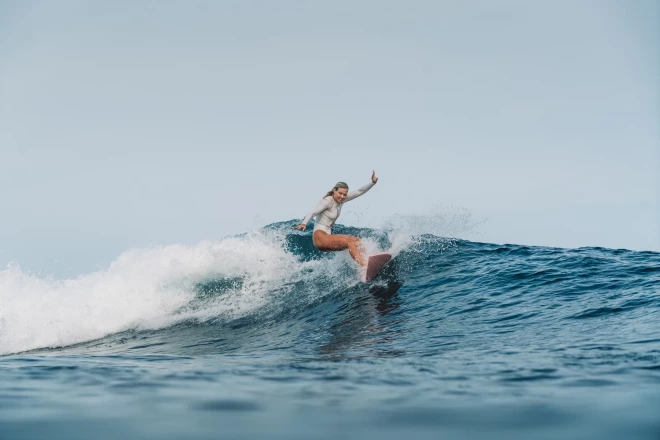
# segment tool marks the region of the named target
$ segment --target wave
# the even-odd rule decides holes
[[[327,317],[295,316],[330,298],[349,298],[342,307],[349,308],[364,289],[374,292],[374,287],[361,284],[358,268],[346,253],[321,253],[314,248],[309,235],[290,229],[295,220],[267,226],[260,230],[215,242],[205,241],[193,246],[177,245],[127,250],[106,269],[67,280],[35,277],[12,264],[0,272],[0,355],[52,347],[65,347],[128,332],[157,332],[161,329],[204,325],[221,326],[248,319],[254,328],[263,327],[268,319],[281,323],[287,320],[314,319],[322,326]],[[565,249],[477,243],[423,233],[423,228],[390,227],[384,230],[337,226],[337,232],[361,236],[369,253],[388,249],[396,258],[375,284],[385,302],[381,306],[388,311],[397,304],[392,298],[402,286],[406,285],[418,320],[434,311],[435,319],[448,319],[457,316],[472,316],[474,326],[508,327],[561,320],[584,320],[644,310],[656,313],[658,309],[657,291],[660,279],[660,253],[595,248]],[[432,295],[436,302],[439,293],[445,301],[442,310],[428,301]],[[357,316],[365,310],[352,312]]]
[[[133,329],[154,329],[167,327],[186,320],[235,319],[265,307],[280,296],[292,290],[302,290],[304,297],[314,297],[329,291],[341,290],[359,282],[358,272],[351,259],[342,253],[323,254],[314,249],[308,234],[291,233],[292,221],[267,226],[261,230],[215,242],[207,241],[192,246],[176,245],[129,250],[120,255],[107,269],[65,280],[37,277],[22,270],[18,265],[12,264],[0,272],[0,354],[16,353],[39,348],[65,346],[101,338],[108,335]],[[374,252],[386,242],[365,230],[358,233],[375,237],[365,239],[366,248]],[[301,288],[300,283],[326,287],[311,293],[310,289]],[[395,240],[397,254],[405,247],[405,243]]]

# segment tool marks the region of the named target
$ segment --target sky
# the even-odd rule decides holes
[[[389,219],[467,212],[478,226],[462,233],[462,238],[485,242],[567,247],[594,246],[660,251],[660,6],[656,0],[594,0],[531,2],[523,0],[415,1],[90,1],[13,1],[0,2],[0,265],[14,262],[34,272],[82,273],[108,264],[126,249],[218,239],[276,222],[302,218],[339,179],[354,188],[368,182],[373,169],[381,180],[374,189],[342,213],[341,223],[380,228]]]

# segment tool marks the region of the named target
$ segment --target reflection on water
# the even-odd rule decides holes
[[[378,285],[372,286],[369,290],[372,296],[378,300],[377,309],[381,316],[384,316],[397,309],[401,304],[401,300],[397,297],[397,293],[403,284],[397,281],[391,281],[385,286]]]
[[[392,313],[400,307],[402,302],[398,295],[398,291],[403,284],[394,279],[390,279],[385,282],[365,287],[361,286],[360,290],[355,292],[355,297],[350,301],[345,302],[337,311],[336,315],[331,319],[332,323],[328,329],[328,340],[319,347],[319,352],[327,358],[337,360],[362,358],[366,356],[389,357],[402,356],[404,351],[390,347],[400,332],[396,328],[401,318]]]

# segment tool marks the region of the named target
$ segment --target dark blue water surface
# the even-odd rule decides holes
[[[365,229],[338,228],[365,237],[372,248],[395,248],[396,258],[372,284],[361,283],[355,265],[344,255],[318,253],[312,248],[310,234],[289,232],[289,223],[268,228],[263,232],[190,247],[168,247],[124,254],[109,269],[72,280],[41,280],[9,267],[0,276],[0,350],[0,438],[98,439],[313,438],[421,438],[660,439],[660,253],[596,248],[566,249],[478,243],[425,236],[403,238]]]

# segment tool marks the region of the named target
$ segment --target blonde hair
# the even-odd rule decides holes
[[[328,196],[332,196],[334,191],[338,190],[339,188],[343,188],[348,190],[348,185],[344,182],[337,182],[333,189],[328,192],[328,193],[324,195],[324,198]]]

